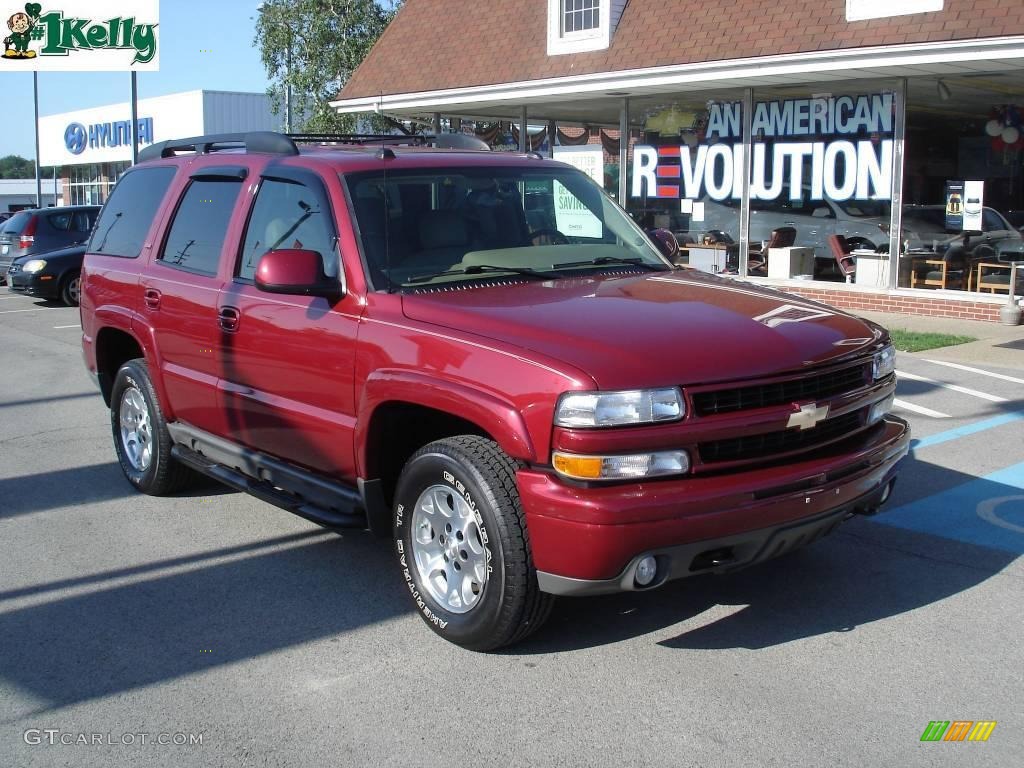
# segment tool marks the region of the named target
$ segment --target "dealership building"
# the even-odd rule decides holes
[[[453,15],[444,0],[409,0],[332,104],[341,113],[379,113],[431,123],[438,130],[474,130],[500,146],[510,135],[521,150],[543,151],[584,169],[643,224],[673,230],[694,266],[748,277],[842,307],[996,320],[1008,296],[1012,262],[1024,259],[1024,242],[1017,228],[1024,224],[1024,2],[1017,0],[627,0],[510,0],[500,4],[466,3]],[[409,56],[408,51],[435,51],[439,55]]]
[[[41,117],[39,121],[40,166],[59,166],[57,182],[64,204],[98,204],[103,202],[121,173],[132,164],[131,105],[125,102]],[[268,95],[259,93],[196,90],[158,97],[141,99],[137,103],[139,148],[162,140],[207,134],[278,129],[281,121],[272,114]]]

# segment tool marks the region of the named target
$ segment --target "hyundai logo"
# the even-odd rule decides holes
[[[79,155],[85,150],[88,138],[87,131],[84,125],[77,123],[72,123],[67,126],[64,136],[65,146],[72,154]]]

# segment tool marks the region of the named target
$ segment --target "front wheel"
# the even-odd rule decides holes
[[[517,642],[540,627],[550,613],[553,597],[540,592],[529,546],[529,538],[515,480],[515,464],[492,440],[469,435],[443,439],[423,447],[409,459],[401,474],[395,496],[394,541],[403,577],[420,615],[433,630],[446,639],[467,649],[485,651]]]
[[[60,298],[65,305],[71,307],[75,307],[79,305],[80,299],[80,273],[73,273],[64,279],[60,291]]]
[[[136,359],[127,362],[119,369],[112,388],[110,418],[115,449],[122,469],[126,477],[138,490],[151,495],[163,495],[181,488],[192,476],[188,468],[174,460],[171,454],[172,441],[144,360]]]

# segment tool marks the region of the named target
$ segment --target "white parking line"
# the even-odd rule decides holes
[[[896,408],[927,416],[934,418],[950,418],[949,414],[943,413],[921,406],[899,399],[894,399],[893,403]]]
[[[55,326],[52,328],[57,329],[61,329],[80,328],[80,325],[76,323],[76,324],[71,325],[67,325]]]
[[[1007,402],[1006,398],[1001,397],[987,393],[972,389],[942,382],[926,377],[897,370],[897,375],[898,379],[900,378],[928,383],[957,392],[993,402]]]
[[[17,295],[14,295],[0,296],[0,300],[10,299],[29,298],[31,298],[30,297],[19,295],[15,294]]]
[[[31,309],[5,310],[0,311],[0,314],[4,314],[24,312],[44,311],[48,309],[43,307],[39,307]]]
[[[979,374],[1015,383],[1024,384],[1024,379],[1014,377],[964,365],[955,363],[937,360],[925,359],[926,362]]]

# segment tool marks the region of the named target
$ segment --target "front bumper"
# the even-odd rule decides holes
[[[679,577],[732,570],[753,564],[795,548],[828,533],[853,513],[874,513],[887,496],[899,463],[909,452],[909,428],[903,420],[888,415],[882,423],[805,460],[748,471],[667,481],[586,488],[571,486],[544,471],[520,470],[517,476],[541,590],[557,594],[597,594],[638,588],[633,577],[639,560],[649,555],[658,561],[657,576],[645,590]]]
[[[49,299],[56,298],[58,293],[58,280],[56,275],[50,274],[45,271],[37,273],[7,272],[7,282],[9,291],[35,297]]]

